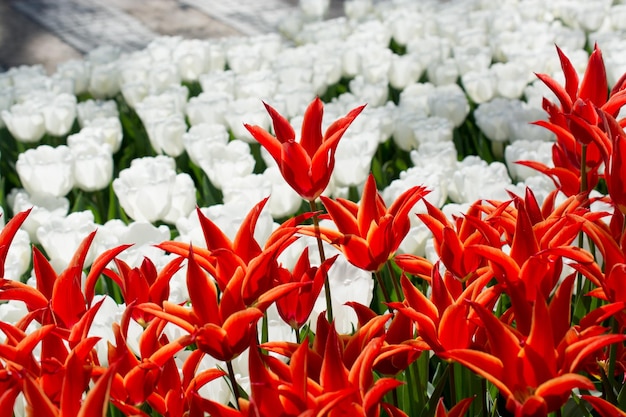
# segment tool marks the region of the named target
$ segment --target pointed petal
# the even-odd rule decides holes
[[[85,281],[84,288],[85,299],[90,306],[93,299],[95,286],[98,279],[106,267],[110,262],[112,260],[124,250],[132,246],[131,244],[127,244],[121,245],[105,251],[96,258],[92,264],[88,275]]]
[[[572,390],[576,388],[587,390],[593,390],[595,386],[589,379],[581,375],[569,373],[557,376],[550,379],[536,388],[534,395],[539,397],[543,397],[547,405],[547,411],[550,412],[554,411],[561,407],[570,395]]]
[[[279,142],[284,143],[288,141],[295,141],[295,132],[286,118],[281,115],[272,107],[266,103],[263,103],[271,118],[273,122],[274,131]]]
[[[377,206],[377,198],[379,197],[374,176],[370,174],[365,183],[362,194],[357,216],[357,222],[359,230],[359,235],[363,237],[367,236],[372,223],[378,224],[380,217],[383,213],[378,213]]]
[[[489,381],[500,390],[501,393],[505,398],[513,395],[510,389],[504,381],[506,377],[504,374],[510,370],[504,367],[501,361],[497,358],[484,352],[477,351],[469,349],[452,349],[447,351],[443,351],[437,354],[443,359],[456,361]]]
[[[321,131],[323,115],[323,104],[319,97],[316,97],[307,108],[305,112],[302,126],[300,143],[309,156],[312,157],[315,153],[322,143],[322,131]]]
[[[218,296],[217,289],[212,279],[200,268],[193,255],[193,248],[190,244],[186,281],[193,312],[195,313],[201,323],[209,323],[220,324],[220,318],[218,308]]]
[[[365,394],[363,401],[363,407],[367,415],[376,415],[379,409],[384,396],[392,390],[403,384],[402,382],[392,378],[382,378],[377,380],[373,387]]]
[[[59,411],[54,405],[44,392],[42,386],[34,380],[30,375],[26,374],[23,379],[23,391],[27,404],[27,409],[30,409],[30,415],[40,417],[59,417]]]
[[[30,286],[17,281],[0,279],[0,300],[10,300],[23,301],[26,305],[29,311],[34,311],[47,308],[48,306],[48,300],[36,289]]]
[[[233,242],[233,250],[242,258],[245,263],[249,263],[251,259],[260,254],[262,250],[258,243],[254,237],[255,228],[259,217],[262,212],[264,207],[269,199],[269,197],[266,197],[254,206],[249,212],[241,224],[237,234]]]
[[[581,82],[578,96],[583,99],[587,99],[589,100],[598,107],[600,107],[606,103],[608,91],[607,77],[601,51],[596,45],[589,59],[585,73]]]
[[[561,63],[561,67],[565,76],[565,88],[572,102],[576,100],[578,93],[578,87],[579,81],[576,69],[574,67],[571,62],[558,46],[556,46],[557,52]]]
[[[607,401],[601,398],[590,395],[582,395],[581,398],[591,404],[598,414],[602,417],[626,417],[626,412],[622,411],[618,407]]]
[[[549,76],[545,74],[536,73],[535,75],[554,93],[561,104],[564,113],[570,113],[572,106],[572,100],[569,95],[566,89],[561,86],[558,82]]]
[[[360,235],[359,225],[353,213],[344,205],[337,201],[324,196],[319,196],[325,208],[333,221],[336,225],[338,230],[343,234],[351,234]]]
[[[244,124],[244,126],[257,141],[262,146],[267,150],[275,161],[279,164],[281,163],[281,155],[282,149],[281,142],[277,138],[273,136],[260,126],[253,126],[248,124]]]
[[[342,389],[350,386],[349,379],[349,373],[342,361],[341,348],[337,333],[333,324],[331,324],[323,354],[323,359],[319,381],[325,392],[339,391]]]
[[[0,277],[4,277],[4,270],[6,258],[13,239],[18,230],[32,210],[32,208],[28,209],[28,210],[18,213],[9,221],[5,225],[0,232]]]

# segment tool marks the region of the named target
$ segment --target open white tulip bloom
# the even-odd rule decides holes
[[[229,142],[225,145],[220,143],[212,143],[204,149],[204,155],[196,154],[196,158],[199,160],[201,168],[206,174],[211,182],[216,188],[221,189],[223,185],[233,178],[246,176],[252,173],[256,162],[250,152],[250,146],[246,142],[236,139]]]
[[[84,60],[74,59],[62,63],[58,65],[56,74],[65,79],[71,80],[73,85],[73,94],[78,95],[85,93],[87,91],[91,70],[90,63]]]
[[[163,218],[164,221],[171,224],[176,224],[177,220],[183,217],[187,217],[192,212],[196,205],[196,188],[190,175],[186,173],[176,174],[174,190],[171,197],[171,205],[169,210]]]
[[[532,176],[541,175],[531,168],[515,163],[518,161],[538,161],[549,167],[553,165],[551,155],[552,143],[534,140],[517,140],[506,147],[504,155],[507,166],[513,180],[523,181]]]
[[[66,217],[52,217],[38,228],[36,233],[38,240],[44,249],[52,265],[57,272],[64,270],[69,264],[76,251],[81,243],[89,233],[93,232],[97,227],[94,221],[94,217],[92,212],[88,210],[86,211],[69,213]],[[85,262],[85,266],[89,266],[95,257],[95,246],[89,249]]]
[[[109,144],[103,144],[89,140],[77,141],[69,147],[74,158],[74,182],[76,187],[84,191],[91,192],[104,189],[109,185],[112,179],[113,171],[113,156]]]
[[[13,137],[17,140],[26,143],[34,143],[40,141],[45,133],[45,120],[40,103],[26,102],[25,103],[12,105],[9,110],[3,110],[0,114],[4,123]]]
[[[165,156],[156,157],[146,157],[133,160],[130,167],[121,171],[118,178],[113,180],[113,188],[121,206],[129,217],[137,221],[153,222],[164,219],[171,207],[171,200],[176,184],[175,160]]]
[[[451,85],[438,86],[428,94],[428,106],[431,116],[435,116],[447,119],[452,122],[455,128],[460,126],[465,121],[470,109],[468,101],[464,92],[458,84],[449,84]]]
[[[84,101],[77,104],[77,118],[80,126],[84,127],[87,122],[99,118],[106,118],[113,117],[119,120],[119,113],[115,101],[111,100],[96,100],[90,99],[85,101]]]
[[[504,201],[509,198],[507,190],[512,184],[505,165],[499,162],[495,162],[488,164],[483,160],[474,156],[468,156],[462,161],[458,163],[458,167],[453,176],[449,185],[448,191],[451,201],[458,203],[471,203],[480,199],[491,199]]]
[[[154,246],[170,238],[170,229],[165,225],[156,226],[148,222],[142,221],[131,222],[127,224],[118,219],[108,220],[103,226],[98,226],[97,243],[102,247],[101,251],[123,244],[129,244],[133,245],[121,253],[118,257],[125,262],[131,267],[139,267],[146,257],[156,263],[165,255],[164,251]]]
[[[30,195],[37,195],[57,197],[61,197],[67,195],[74,186],[74,158],[68,146],[63,145],[56,147],[52,147],[48,145],[41,145],[36,148],[27,150],[26,152],[20,154],[16,163],[16,169],[23,186]]]
[[[146,124],[146,130],[151,144],[154,150],[159,154],[165,154],[172,157],[178,157],[184,152],[183,136],[188,128],[182,115],[178,114],[172,114],[166,118],[152,121]]]
[[[228,204],[237,201],[240,205],[246,206],[250,209],[261,200],[269,196],[272,189],[271,182],[262,174],[254,174],[252,173],[245,176],[231,178],[222,184],[222,191],[224,204]]]
[[[189,82],[198,80],[199,76],[207,71],[208,61],[207,52],[208,42],[196,39],[182,39],[175,47],[172,53],[172,58],[176,65],[180,76],[183,81]]]
[[[199,123],[201,124],[192,125],[187,132],[184,133],[182,137],[184,147],[191,161],[196,165],[200,166],[200,160],[197,156],[204,154],[204,148],[212,143],[219,143],[225,146],[228,142],[229,138],[229,134],[224,125],[215,123]]]
[[[63,93],[50,98],[44,105],[42,110],[44,117],[46,132],[51,135],[56,136],[63,136],[69,133],[75,121],[77,112],[76,107],[77,101],[76,96],[67,93]]]
[[[233,93],[224,91],[217,91],[213,92],[201,92],[198,96],[190,98],[186,108],[186,114],[191,127],[202,123],[215,124],[221,124],[226,125],[225,115],[233,98]]]
[[[69,212],[69,200],[64,197],[55,197],[47,195],[29,195],[27,191],[23,189],[13,189],[7,197],[7,199],[14,213],[22,212],[31,208],[31,212],[22,225],[22,229],[26,231],[29,235],[30,240],[34,243],[39,243],[36,234],[38,228],[53,217],[65,217]]]
[[[123,137],[123,132],[121,123],[118,117],[100,117],[95,119],[85,120],[85,125],[78,134],[84,134],[96,140],[97,142],[109,145],[113,154],[117,153],[121,148]],[[68,138],[68,146],[69,144],[69,136]]]

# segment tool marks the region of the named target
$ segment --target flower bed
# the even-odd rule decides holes
[[[280,34],[217,40],[156,39],[144,50],[124,55],[112,48],[99,48],[80,61],[65,62],[50,76],[37,66],[12,68],[0,76],[0,163],[6,224],[0,234],[0,333],[0,415],[273,416],[277,415],[502,416],[590,415],[623,416],[626,407],[624,329],[626,263],[624,230],[626,137],[620,110],[626,99],[621,38],[625,5],[608,2],[505,2],[497,7],[482,1],[418,2],[345,1],[346,18],[318,22],[304,12],[284,18]]]

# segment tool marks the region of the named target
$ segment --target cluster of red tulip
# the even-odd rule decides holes
[[[476,201],[464,215],[451,220],[422,198],[429,192],[421,186],[406,191],[387,208],[372,176],[367,180],[359,203],[321,196],[330,179],[337,144],[362,107],[335,122],[322,134],[322,102],[315,99],[306,112],[299,142],[289,122],[268,105],[275,136],[256,126],[246,126],[277,162],[284,178],[314,209],[279,225],[262,248],[252,235],[266,199],[253,208],[232,241],[198,210],[207,248],[166,241],[159,247],[180,256],[159,271],[148,259],[136,269],[115,258],[125,246],[100,254],[84,278],[84,262],[94,234],[87,237],[67,269],[58,275],[40,251],[32,249],[36,288],[14,281],[0,279],[0,300],[24,301],[29,313],[14,325],[0,322],[5,341],[0,346],[0,416],[11,416],[21,393],[28,416],[205,416],[415,416],[512,415],[518,417],[561,415],[567,407],[573,415],[624,416],[626,363],[626,163],[626,135],[616,113],[626,101],[626,76],[609,92],[601,52],[595,48],[581,83],[568,58],[558,50],[566,81],[564,87],[545,75],[538,75],[556,95],[560,103],[543,102],[550,120],[538,123],[556,133],[552,167],[522,162],[550,176],[558,188],[540,205],[530,190],[522,197],[511,194],[509,201]],[[334,245],[349,262],[376,275],[379,294],[370,307],[351,302],[359,323],[351,334],[338,334],[329,311],[319,318],[315,329],[305,325],[323,287],[329,293],[327,274],[336,258],[332,257],[313,267],[305,250],[294,268],[286,269],[278,260],[281,253],[303,234]],[[120,322],[114,324],[115,344],[109,344],[107,366],[101,364],[93,348],[99,339],[87,335],[102,301],[94,303],[96,283],[105,276],[119,287],[127,308]],[[426,204],[426,212],[417,216],[431,230],[439,260],[434,264],[419,256],[395,253],[409,230],[409,213],[418,200]],[[298,336],[299,343],[268,342],[258,335],[258,325],[272,303]],[[227,378],[235,399],[227,406],[202,396],[199,389],[217,378]],[[180,305],[168,301],[170,280],[186,261],[189,301]],[[0,236],[0,275],[12,237],[29,213],[20,213],[9,222]],[[247,394],[237,384],[231,362],[248,349],[250,390]],[[144,327],[137,355],[126,344],[132,319]],[[200,362],[206,354],[226,363],[226,369],[201,369]],[[163,331],[170,322],[184,331],[184,335],[171,341]],[[594,200],[589,191],[606,183],[608,195]],[[589,208],[598,199],[612,209],[601,213]],[[183,350],[190,351],[181,367],[174,359]],[[322,227],[318,219],[333,221],[336,228]],[[324,210],[315,209],[319,197]],[[26,330],[35,322],[37,330]]]

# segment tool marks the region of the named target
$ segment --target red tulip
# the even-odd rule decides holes
[[[334,168],[335,160],[334,155],[340,139],[353,121],[358,116],[365,106],[358,107],[349,112],[346,116],[334,122],[323,135],[321,131],[323,111],[323,102],[317,97],[309,106],[305,112],[300,141],[296,141],[295,132],[287,120],[268,104],[264,103],[267,110],[273,122],[275,137],[260,127],[246,124],[245,126],[257,141],[267,150],[277,163],[281,173],[286,182],[304,199],[308,201],[314,201],[324,191],[328,184]]]
[[[320,227],[321,237],[340,249],[350,263],[362,269],[374,272],[378,271],[394,254],[410,229],[409,213],[413,206],[429,192],[425,187],[413,187],[400,195],[388,209],[377,190],[374,176],[370,175],[365,184],[360,205],[348,200],[340,199],[334,200],[321,195],[322,201],[330,217],[334,222],[338,230]],[[315,237],[315,229],[310,227],[303,227],[301,231]]]
[[[282,319],[294,329],[300,329],[308,319],[320,293],[324,284],[324,278],[337,257],[335,256],[324,261],[320,267],[311,267],[309,261],[308,248],[305,248],[297,262],[292,273],[282,267],[276,274],[280,283],[297,282],[308,284],[275,301],[278,312]]]
[[[136,308],[177,325],[192,336],[191,342],[195,342],[199,349],[219,360],[229,361],[235,358],[249,346],[250,339],[256,332],[256,323],[263,316],[263,312],[277,299],[300,286],[300,283],[282,284],[263,293],[251,305],[247,305],[243,297],[243,284],[247,277],[247,271],[239,267],[220,295],[214,282],[197,263],[192,248],[189,248],[187,279],[191,305],[190,309],[164,300],[162,307],[153,303],[143,303]],[[265,252],[254,260],[274,254]]]

